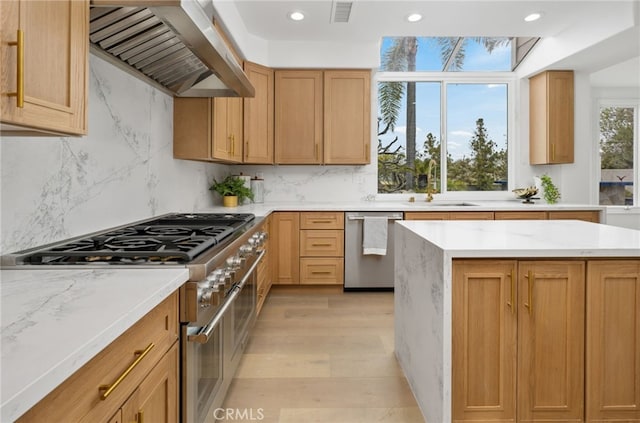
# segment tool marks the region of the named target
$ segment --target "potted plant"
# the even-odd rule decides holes
[[[557,203],[557,202],[560,197],[560,193],[555,185],[552,181],[551,177],[545,174],[540,177],[543,190],[543,196],[545,200],[548,204],[553,204]]]
[[[227,207],[235,207],[245,198],[253,199],[253,193],[250,188],[246,187],[242,179],[232,175],[229,175],[223,180],[219,182],[214,178],[213,182],[209,189],[218,193],[223,197],[223,205]]]

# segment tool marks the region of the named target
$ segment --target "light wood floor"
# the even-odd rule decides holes
[[[259,316],[242,360],[223,407],[233,409],[250,410],[254,419],[222,421],[260,421],[264,423],[424,423],[413,396],[393,353],[393,294],[388,292],[374,293],[343,293],[341,288],[306,290],[274,286]]]

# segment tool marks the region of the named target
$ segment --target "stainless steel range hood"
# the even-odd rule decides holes
[[[92,52],[104,58],[126,71],[175,96],[184,97],[254,97],[255,90],[212,23],[212,6],[201,0],[92,0],[90,14],[90,40]]]

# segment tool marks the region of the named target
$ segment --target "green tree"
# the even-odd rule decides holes
[[[408,82],[392,82],[380,82],[378,96],[381,116],[383,123],[393,131],[399,115],[403,98],[406,99],[406,165],[407,172],[405,176],[407,190],[414,190],[414,176],[410,171],[415,168],[416,152],[416,101],[415,97],[416,83],[412,81]],[[509,43],[510,39],[502,37],[477,37],[473,38],[449,37],[438,37],[434,40],[440,47],[442,64],[444,68],[449,63],[447,70],[461,70],[464,63],[465,53],[465,46],[469,39],[482,43],[490,54],[497,47]],[[407,71],[411,72],[416,70],[416,59],[419,44],[418,37],[398,37],[394,38],[391,46],[382,57],[381,70],[395,72]]]
[[[615,107],[610,107],[601,109],[600,118],[600,135],[601,169],[633,169],[633,128],[634,112],[633,108]]]
[[[496,175],[496,163],[497,155],[495,149],[497,147],[496,143],[489,139],[485,128],[483,119],[479,118],[476,122],[476,130],[470,142],[471,152],[471,180],[476,189],[483,191],[492,190]]]

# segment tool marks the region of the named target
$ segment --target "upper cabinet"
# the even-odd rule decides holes
[[[371,123],[370,72],[363,70],[277,70],[275,76],[275,162],[279,164],[366,164],[370,162],[370,127]]]
[[[546,71],[530,78],[530,164],[550,164],[573,163],[574,159],[574,80],[573,71]]]
[[[174,158],[209,161],[242,162],[242,98],[174,98]]]
[[[370,71],[341,71],[324,71],[324,162],[328,164],[366,164],[370,162],[371,99],[370,86]]]
[[[279,164],[321,164],[323,160],[323,139],[323,72],[319,70],[277,70],[275,74],[275,161]]]
[[[244,98],[244,151],[243,162],[254,164],[273,164],[274,160],[274,70],[248,61],[244,63],[244,70],[255,89],[255,98]]]
[[[1,49],[0,56],[1,94],[0,107],[3,133],[18,134],[23,133],[31,135],[35,132],[80,135],[87,133],[87,91],[89,27],[89,2],[76,0],[37,1],[33,0],[4,0],[0,2],[1,21],[0,38]]]

